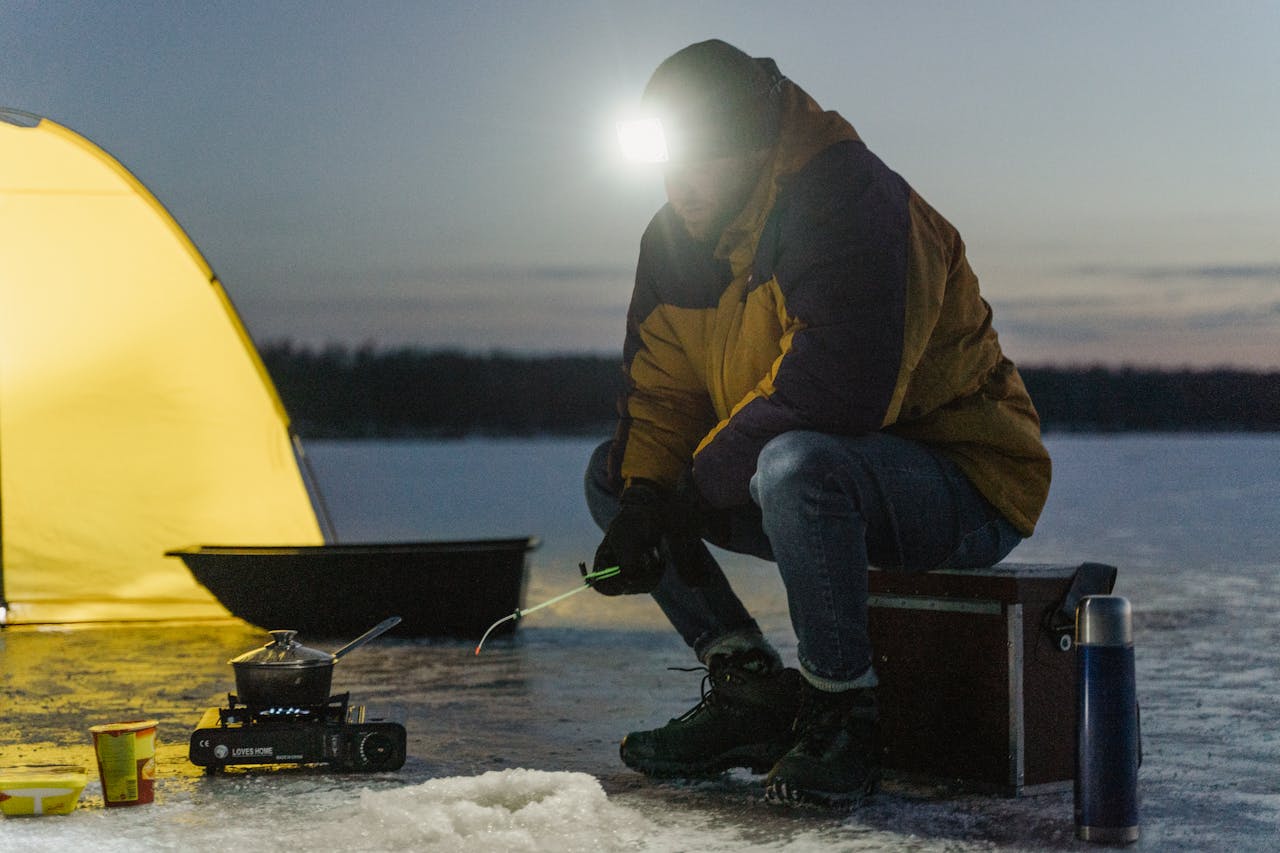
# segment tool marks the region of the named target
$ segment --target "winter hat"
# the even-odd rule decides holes
[[[671,161],[686,162],[743,154],[772,146],[778,135],[780,91],[783,78],[772,58],[754,58],[721,40],[708,40],[684,48],[661,63],[650,78],[642,97],[643,107],[662,119]]]

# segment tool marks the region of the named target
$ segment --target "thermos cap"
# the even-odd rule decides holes
[[[1076,610],[1076,645],[1113,646],[1128,646],[1133,644],[1131,609],[1130,603],[1123,596],[1107,595],[1095,595],[1082,598]]]

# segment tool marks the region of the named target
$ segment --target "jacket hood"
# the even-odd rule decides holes
[[[779,136],[744,209],[724,230],[717,245],[715,256],[728,259],[735,273],[745,269],[752,261],[760,234],[779,194],[790,177],[800,170],[820,152],[837,143],[845,141],[861,141],[854,127],[836,112],[825,110],[797,84],[786,78],[782,80]]]

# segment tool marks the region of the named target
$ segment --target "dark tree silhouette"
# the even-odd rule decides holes
[[[350,348],[335,345],[317,350],[282,341],[263,346],[262,357],[301,436],[310,438],[457,437],[467,435],[608,434],[612,428],[615,401],[622,388],[621,357],[600,355],[521,355],[505,353],[474,354],[453,350]],[[1280,431],[1280,373],[1222,369],[1201,371],[1090,367],[1025,367],[1020,370],[1047,431]]]

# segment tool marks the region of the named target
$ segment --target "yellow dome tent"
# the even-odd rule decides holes
[[[182,619],[228,617],[222,605],[165,551],[205,542],[321,544],[325,539],[300,468],[285,411],[246,332],[209,265],[172,217],[133,175],[92,142],[49,120],[0,109],[0,624]]]

